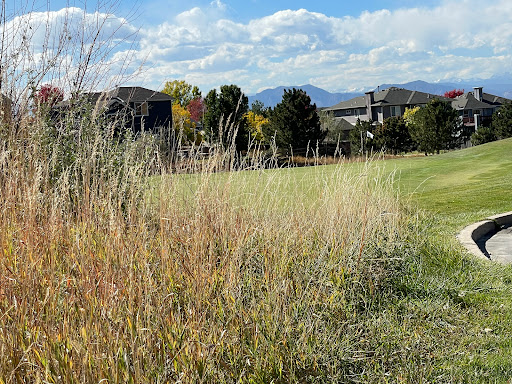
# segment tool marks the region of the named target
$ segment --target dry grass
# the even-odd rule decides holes
[[[364,321],[382,298],[403,248],[404,220],[390,183],[365,169],[359,173],[347,172],[342,165],[328,174],[316,173],[313,180],[306,177],[298,184],[289,184],[288,169],[268,169],[267,163],[258,171],[215,173],[227,163],[225,153],[212,156],[200,174],[184,176],[160,170],[158,201],[146,189],[155,182],[149,178],[148,167],[156,153],[141,157],[136,141],[124,142],[115,164],[110,162],[112,144],[97,130],[56,178],[50,159],[57,151],[47,152],[33,132],[44,132],[44,126],[32,121],[14,138],[3,140],[1,153],[0,258],[0,382],[272,382],[326,382],[358,379],[363,375],[374,352],[364,340],[369,331]]]

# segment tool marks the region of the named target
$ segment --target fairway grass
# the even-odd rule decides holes
[[[419,207],[428,211],[447,221],[453,230],[458,230],[468,224],[482,219],[488,216],[512,210],[512,139],[507,139],[462,150],[429,157],[393,160],[386,161],[386,169],[396,169],[400,183],[400,190],[404,196],[410,196],[411,200],[417,203]]]

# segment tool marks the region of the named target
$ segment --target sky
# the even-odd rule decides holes
[[[407,0],[354,1],[252,0],[173,0],[121,1],[51,0],[40,2],[8,0],[8,23],[18,24],[23,17],[30,20],[32,30],[36,31],[31,42],[34,53],[43,50],[44,41],[41,29],[45,21],[53,25],[52,33],[57,33],[64,24],[69,31],[78,18],[69,18],[70,14],[85,15],[89,28],[96,28],[100,19],[104,21],[99,39],[105,39],[111,69],[104,69],[104,82],[97,85],[107,87],[109,72],[119,70],[121,60],[128,85],[138,85],[160,90],[167,80],[184,80],[200,88],[204,93],[223,84],[237,84],[248,95],[273,87],[311,84],[332,92],[357,91],[373,88],[382,83],[403,83],[415,80],[434,82],[491,78],[512,72],[512,1],[452,0],[425,1]],[[115,33],[116,39],[107,39]]]

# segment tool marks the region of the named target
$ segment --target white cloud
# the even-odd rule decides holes
[[[142,28],[135,52],[139,60],[146,59],[145,85],[159,86],[167,80],[181,78],[198,85],[205,91],[225,83],[236,83],[250,94],[264,87],[312,82],[331,91],[374,86],[382,82],[403,82],[419,79],[430,81],[438,79],[487,77],[505,72],[512,72],[512,1],[498,0],[491,4],[475,0],[447,0],[437,7],[429,7],[364,12],[357,17],[349,16],[338,18],[305,10],[284,10],[244,23],[229,19],[227,6],[218,0],[203,8],[196,7],[181,13],[159,25]],[[116,31],[127,37],[137,29],[124,20],[112,15],[105,31],[109,33]],[[47,14],[31,15],[42,23]],[[58,19],[58,14],[52,14],[52,24]],[[84,12],[68,8],[67,12]]]

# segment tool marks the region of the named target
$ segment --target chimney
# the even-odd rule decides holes
[[[373,120],[372,108],[371,106],[374,102],[374,91],[370,91],[365,93],[365,100],[367,112],[367,116],[371,119]]]
[[[483,87],[474,87],[474,96],[477,100],[482,101],[483,95]]]

